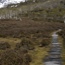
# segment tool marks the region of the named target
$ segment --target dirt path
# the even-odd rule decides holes
[[[45,65],[62,65],[61,54],[61,46],[59,42],[58,41],[58,34],[55,34],[58,32],[62,30],[59,30],[55,32],[52,34],[52,44],[49,46],[51,47],[49,53],[48,57],[47,55],[44,62]]]

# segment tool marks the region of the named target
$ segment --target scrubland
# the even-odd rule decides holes
[[[18,20],[11,20],[3,19],[5,20],[0,20],[0,60],[1,60],[0,64],[3,65],[11,65],[9,64],[14,65],[12,64],[17,65],[41,65],[43,64],[43,60],[48,53],[47,51],[49,50],[49,46],[51,43],[51,34],[52,32],[57,30],[59,29],[63,29],[65,27],[64,23],[56,22],[39,21],[35,21],[25,17],[24,18],[23,16],[22,21]]]
[[[65,47],[64,49],[65,45],[65,26],[63,17],[65,16],[64,13],[65,15],[65,7],[64,9],[65,4],[64,1],[56,0],[51,0],[53,1],[49,0],[51,1],[39,2],[31,3],[27,2],[29,3],[23,3],[25,4],[21,3],[17,6],[19,7],[14,8],[16,7],[11,8],[10,6],[6,8],[0,9],[0,14],[2,18],[1,20],[0,18],[0,65],[43,65],[43,61],[46,55],[48,55],[48,52],[46,52],[50,49],[49,44],[50,46],[52,39],[51,41],[52,37],[51,36],[52,32],[53,32],[59,29],[63,29],[62,30],[59,34],[63,40],[62,45],[63,45],[62,50],[62,60],[64,61],[63,63],[65,64]],[[51,6],[52,4],[52,7],[48,6],[50,4]],[[49,4],[48,5],[47,5],[45,4]]]

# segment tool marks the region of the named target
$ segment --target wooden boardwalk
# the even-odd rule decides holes
[[[58,35],[55,33],[53,33],[52,38],[52,42],[51,47],[49,53],[48,57],[47,55],[44,61],[44,65],[62,65],[61,54],[61,46],[59,42],[58,44]]]

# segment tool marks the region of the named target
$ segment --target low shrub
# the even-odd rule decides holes
[[[11,48],[10,44],[6,42],[0,42],[0,50],[5,50]]]
[[[42,47],[48,46],[51,42],[50,43],[50,39],[44,39],[40,42],[39,46]]]
[[[0,55],[0,61],[1,59],[0,64],[1,65],[29,65],[30,61],[31,63],[31,58],[29,54],[27,53],[25,53],[21,50],[8,50],[4,52]]]
[[[28,38],[23,38],[21,42],[16,44],[16,49],[23,48],[24,48],[28,50],[33,50],[34,49],[34,45],[31,40],[27,39]]]

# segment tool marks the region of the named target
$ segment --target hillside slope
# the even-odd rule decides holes
[[[25,3],[21,3],[16,6],[18,7],[14,7],[17,5],[11,5],[6,8],[0,9],[0,19],[7,19],[5,18],[10,19],[20,19],[21,20],[23,16],[23,15],[28,17],[32,17],[32,19],[35,19],[42,18],[41,21],[44,17],[45,20],[45,18],[49,20],[52,19],[50,20],[55,20],[56,19],[58,21],[63,21],[63,19],[65,16],[65,7],[64,9],[65,5],[65,1],[63,0],[45,0],[47,1],[37,2],[34,3],[32,2],[27,3],[29,2]],[[30,13],[31,13],[31,14],[30,15]],[[33,18],[34,17],[36,18]]]

